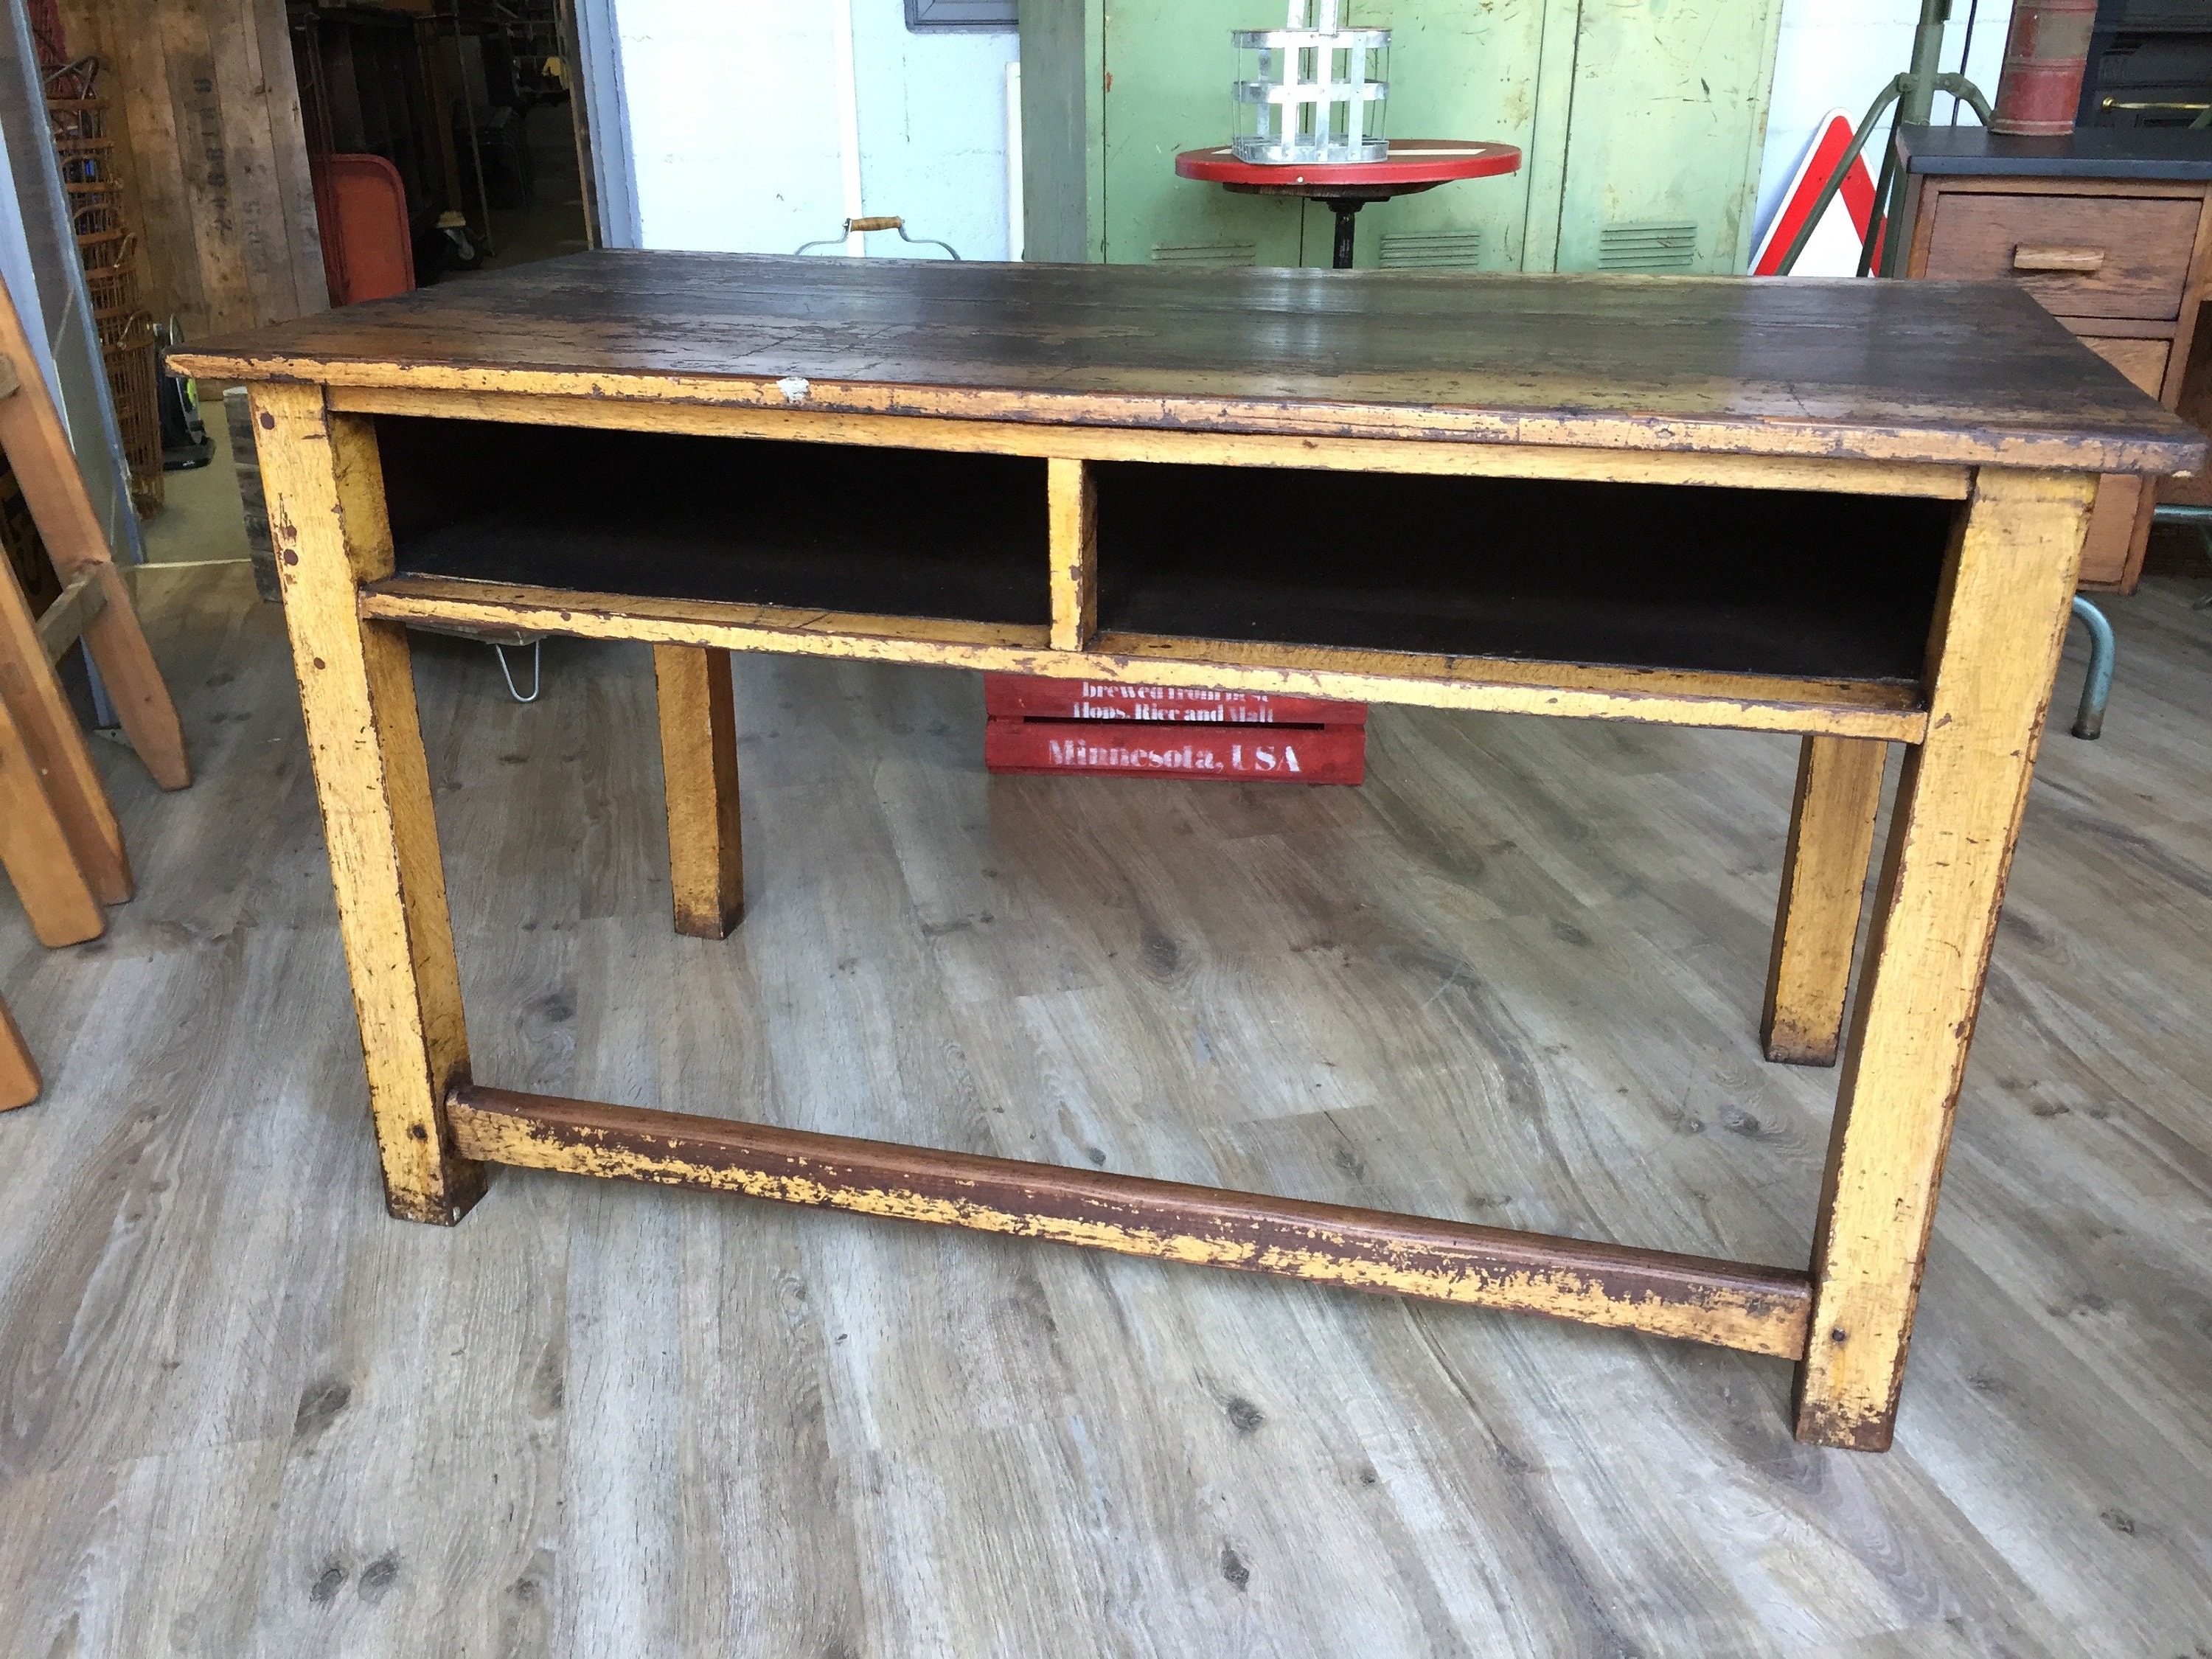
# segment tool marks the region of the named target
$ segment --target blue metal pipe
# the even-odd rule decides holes
[[[2113,676],[2116,651],[2114,635],[2109,622],[2096,605],[2077,595],[2073,600],[2073,616],[2085,625],[2090,638],[2090,660],[2072,734],[2078,738],[2094,740],[2100,737]]]
[[[2193,526],[2197,529],[2208,556],[2212,556],[2212,507],[2183,504],[2161,504],[2154,507],[2152,518],[2154,525]],[[2212,593],[2196,600],[2192,608],[2198,610],[2212,609]],[[2203,117],[2191,125],[2203,125],[2206,120]],[[2212,111],[2208,111],[2205,115],[2212,117]]]

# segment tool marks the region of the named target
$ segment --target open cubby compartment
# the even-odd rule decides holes
[[[1953,501],[1736,488],[1416,476],[1115,462],[1097,466],[1099,624],[1105,632],[1911,684],[1920,681],[1942,563],[1961,506]]]
[[[997,623],[1046,625],[1049,613],[1046,464],[1042,459],[816,443],[383,416],[375,420],[399,574],[661,599],[710,600]]]

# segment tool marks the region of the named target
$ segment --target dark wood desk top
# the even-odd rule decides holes
[[[1393,436],[1573,447],[2162,473],[2197,469],[2205,439],[2128,383],[2013,284],[1742,279],[996,264],[611,251],[574,255],[301,319],[172,356],[179,370],[204,378],[802,407],[815,410],[1318,436]]]
[[[2196,131],[2182,128],[2080,128],[2063,137],[2016,137],[1996,134],[1978,126],[1905,126],[1898,135],[1898,147],[1910,173],[1942,176],[2117,179],[2197,181],[2212,179],[2212,129]]]

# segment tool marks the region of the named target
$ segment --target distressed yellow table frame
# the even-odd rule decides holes
[[[1530,441],[1431,441],[1355,431],[1333,435],[1019,417],[969,403],[958,415],[884,409],[817,379],[806,402],[778,398],[760,373],[717,382],[447,366],[299,347],[195,353],[188,367],[249,379],[274,538],[368,1071],[371,1106],[392,1212],[422,1222],[454,1223],[477,1200],[493,1162],[684,1185],[1571,1319],[1717,1344],[1796,1361],[1798,1436],[1824,1444],[1879,1450],[1889,1443],[1944,1153],[2072,594],[2089,502],[2112,443],[2080,459],[2049,442],[2007,466],[1971,462],[1924,438],[1856,453],[1716,453],[1611,434],[1561,415]],[[1840,1064],[1838,1097],[1811,1261],[1804,1270],[1729,1262],[767,1127],[507,1092],[473,1082],[410,661],[407,624],[419,622],[645,641],[655,647],[678,927],[719,936],[743,911],[729,651],[768,651],[1554,715],[1794,732],[1804,739],[1764,1024],[1773,1059]],[[1204,465],[1571,478],[1927,496],[1960,503],[1918,688],[1203,641],[1099,632],[1093,467],[1126,458]],[[398,576],[377,448],[379,416],[419,416],[1019,454],[1047,461],[1049,626],[980,624]],[[1847,994],[1888,743],[1905,745],[1856,1001]],[[2168,449],[2143,469],[2195,460],[2191,438],[2153,425]]]

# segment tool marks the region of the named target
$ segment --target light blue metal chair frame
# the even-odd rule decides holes
[[[2077,595],[2073,601],[2073,615],[2087,629],[2090,642],[2090,659],[2076,719],[2071,729],[2075,738],[2093,740],[2100,737],[2113,676],[2116,653],[2114,636],[2109,621],[2094,604]]]
[[[2108,620],[2096,605],[2078,595],[2073,601],[2073,614],[2089,631],[2090,660],[2072,734],[2080,739],[2095,739],[2100,736],[2112,684],[2116,657],[2115,640]],[[2203,537],[2208,554],[2212,554],[2212,507],[2175,504],[2155,507],[2153,517],[2154,525],[2194,526]],[[2212,594],[2197,602],[2196,609],[2212,607]]]
[[[2212,507],[2175,504],[2155,507],[2154,512],[2154,525],[2194,526],[2203,538],[2208,556],[2212,556]],[[2212,593],[2197,601],[2193,609],[2212,609]],[[2203,117],[2192,125],[2202,126],[2208,125]]]

